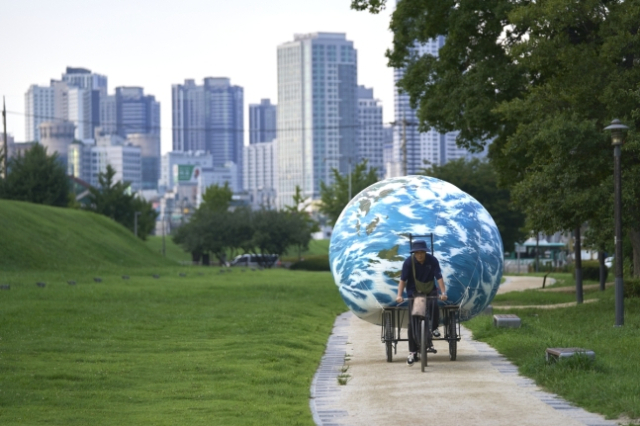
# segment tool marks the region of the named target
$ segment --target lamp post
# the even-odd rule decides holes
[[[615,118],[604,130],[611,131],[612,144],[614,148],[614,182],[615,204],[614,202],[615,235],[614,239],[615,245],[615,327],[621,327],[624,323],[624,298],[623,294],[624,290],[623,283],[623,267],[622,263],[623,259],[622,244],[622,208],[621,179],[621,145],[623,144],[624,132],[629,128]]]
[[[137,238],[138,236],[138,216],[142,215],[140,211],[136,211],[135,213],[134,211],[134,234]]]

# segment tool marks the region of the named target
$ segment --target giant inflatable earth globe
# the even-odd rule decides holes
[[[482,312],[495,296],[501,280],[503,268],[503,247],[500,234],[494,221],[486,209],[475,199],[450,183],[428,176],[407,176],[383,180],[362,191],[348,203],[335,224],[330,242],[329,255],[332,274],[343,299],[351,311],[364,320],[376,324],[380,323],[383,307],[397,306],[395,301],[402,264],[410,253],[409,235],[423,235],[412,239],[424,239],[431,248],[431,234],[433,241],[433,253],[439,261],[449,301],[443,303],[460,305],[460,319],[464,321]]]

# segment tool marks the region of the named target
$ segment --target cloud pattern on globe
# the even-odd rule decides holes
[[[503,245],[497,226],[487,210],[475,199],[450,183],[428,176],[405,176],[381,181],[360,192],[345,208],[334,226],[329,251],[331,270],[340,294],[351,311],[368,322],[379,324],[383,307],[397,306],[395,300],[403,261],[409,256],[409,234],[418,235],[433,234],[434,254],[439,261],[447,290],[448,304],[460,304],[460,320],[467,320],[483,311],[496,294],[503,272]],[[416,238],[426,240],[430,247],[430,238]]]

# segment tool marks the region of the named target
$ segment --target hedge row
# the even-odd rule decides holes
[[[624,297],[628,298],[635,297],[640,297],[640,279],[626,279],[623,281],[624,287]]]
[[[291,270],[296,270],[319,271],[330,271],[329,260],[328,255],[318,255],[293,263],[290,267]]]
[[[598,261],[583,261],[582,264],[582,276],[583,280],[587,280],[598,281],[600,280],[600,265]],[[608,276],[609,270],[605,265],[605,282]],[[575,279],[575,269],[573,269],[573,276]]]

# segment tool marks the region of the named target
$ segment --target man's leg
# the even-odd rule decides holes
[[[437,323],[433,321],[435,319],[439,320],[439,315],[437,314],[438,308],[437,303],[437,299],[431,297],[427,299],[427,315],[431,320],[431,329],[427,330],[427,347],[430,352],[437,353],[433,347],[432,335],[432,331],[437,328]]]
[[[408,329],[407,334],[408,332],[408,342],[409,352],[413,353],[417,352],[417,344],[414,338],[413,327],[413,318],[411,314],[413,306],[413,300],[411,297],[408,302],[408,312],[409,316]]]
[[[437,299],[430,299],[431,303],[432,303],[431,307],[432,317],[432,330],[434,330],[438,328],[440,319],[439,314],[439,308],[438,306]]]

